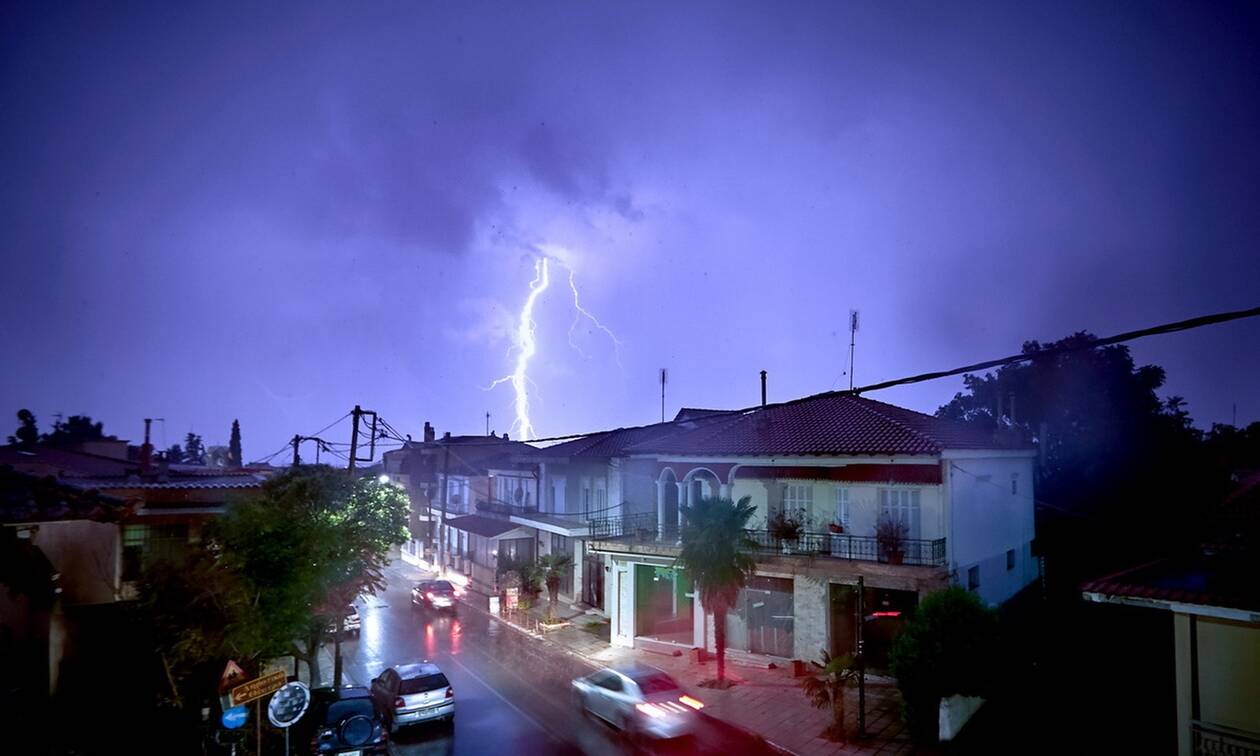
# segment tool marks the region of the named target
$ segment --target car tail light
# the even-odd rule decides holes
[[[679,702],[696,710],[701,710],[705,705],[700,701],[687,695],[683,695],[679,698]]]
[[[458,588],[456,588],[453,592],[456,598],[461,597],[464,595],[464,591]]]
[[[426,592],[426,597],[430,600],[434,600],[435,596],[433,592],[428,592],[427,594]]]
[[[446,690],[445,694],[445,698],[453,698],[453,688],[449,686]]]
[[[665,710],[655,704],[647,703],[636,704],[636,710],[652,718],[659,718],[665,716],[666,714]]]
[[[394,708],[399,709],[404,708],[406,704],[405,700],[401,697],[397,697],[394,702]]]

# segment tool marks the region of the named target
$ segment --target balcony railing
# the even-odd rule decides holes
[[[886,562],[920,566],[940,566],[945,564],[945,539],[905,539],[898,553],[891,553],[882,548],[877,538],[873,536],[859,536],[844,534],[802,532],[796,539],[782,539],[765,530],[746,530],[747,534],[758,552],[830,557],[850,560]]]
[[[1260,756],[1260,734],[1196,720],[1191,720],[1192,752],[1197,756],[1235,755],[1240,756]]]
[[[946,562],[945,539],[905,539],[898,555],[882,549],[876,537],[826,533],[802,533],[797,539],[788,540],[777,538],[767,530],[745,530],[754,551],[763,554],[785,554],[835,558],[849,560],[894,563],[918,566],[943,566]],[[679,539],[676,523],[668,522],[663,529],[659,525],[656,512],[641,512],[615,517],[588,520],[592,540],[615,540],[674,543]]]
[[[476,502],[476,508],[478,512],[487,512],[505,515],[515,515],[532,514],[538,512],[538,507],[534,505],[527,506],[514,504],[498,500],[487,500],[481,499]]]

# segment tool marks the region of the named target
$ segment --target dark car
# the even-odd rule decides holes
[[[456,611],[458,599],[462,597],[465,592],[446,580],[421,581],[412,588],[412,606],[424,606],[430,609]]]
[[[454,691],[446,677],[435,664],[426,662],[389,667],[372,681],[371,694],[379,709],[384,712],[387,727],[391,733],[403,726],[441,720],[449,724],[453,723],[455,707]]]
[[[340,690],[327,687],[313,689],[311,709],[304,721],[303,734],[310,733],[310,753],[315,754],[347,754],[386,753],[388,738],[383,718],[374,703],[368,689],[362,686],[343,686]]]

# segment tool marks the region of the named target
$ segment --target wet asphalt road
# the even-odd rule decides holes
[[[422,725],[392,737],[389,752],[414,756],[450,756],[456,754],[591,754],[632,753],[638,750],[607,725],[579,712],[572,703],[570,681],[595,669],[587,662],[511,628],[472,607],[461,605],[456,616],[410,606],[410,581],[398,569],[390,569],[388,590],[360,603],[361,631],[359,639],[349,638],[342,644],[345,673],[352,683],[367,685],[384,667],[426,659],[439,665],[455,689],[457,712],[453,729],[440,725]],[[692,741],[649,747],[652,752],[750,752],[748,738],[707,717],[702,734]]]

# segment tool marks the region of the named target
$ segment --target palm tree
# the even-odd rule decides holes
[[[543,581],[548,592],[548,602],[547,619],[554,618],[561,580],[565,577],[572,563],[572,559],[569,555],[561,553],[554,553],[538,557],[538,569],[542,574]]]
[[[822,665],[814,664],[818,671],[804,678],[801,684],[803,690],[817,709],[830,709],[833,719],[832,723],[823,734],[830,739],[844,741],[846,737],[844,729],[845,707],[845,690],[859,675],[857,663],[851,654],[833,658],[826,650],[822,650]]]
[[[735,503],[730,498],[705,497],[683,508],[682,546],[674,565],[685,570],[695,582],[704,609],[713,615],[718,674],[715,687],[726,688],[725,670],[726,614],[735,604],[741,589],[756,567],[750,552],[755,546],[744,529],[756,510],[747,496]]]

